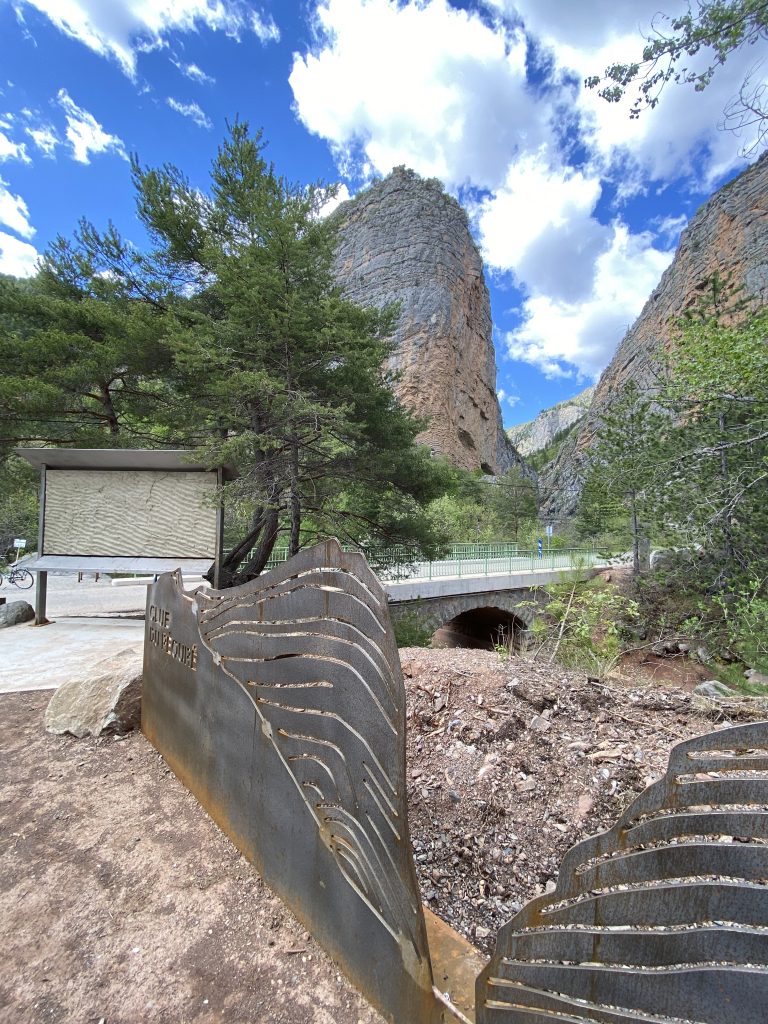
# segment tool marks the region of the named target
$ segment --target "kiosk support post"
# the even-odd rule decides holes
[[[43,625],[47,623],[46,611],[47,595],[47,571],[37,571],[36,576],[35,625]],[[41,467],[39,499],[40,511],[38,537],[38,556],[44,551],[44,521],[46,485],[46,467],[44,463]]]

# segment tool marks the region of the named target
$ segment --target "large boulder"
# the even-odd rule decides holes
[[[13,601],[0,606],[0,629],[27,622],[33,620],[35,616],[34,608],[25,601]]]
[[[69,733],[77,737],[98,736],[105,732],[127,732],[140,726],[141,705],[142,652],[133,648],[127,648],[95,664],[90,672],[66,682],[57,689],[45,712],[45,728],[50,732],[58,734]]]

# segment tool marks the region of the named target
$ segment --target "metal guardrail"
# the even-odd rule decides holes
[[[376,558],[369,554],[369,559],[380,579],[387,580],[457,578],[542,570],[573,569],[594,566],[600,557],[594,548],[568,548],[544,550],[522,550],[512,543],[493,544],[464,544],[451,546],[446,558],[432,561],[422,560],[413,552],[405,548],[390,548],[379,552]],[[275,548],[266,569],[273,569],[287,560],[287,548]],[[353,551],[352,547],[345,547],[345,551]]]

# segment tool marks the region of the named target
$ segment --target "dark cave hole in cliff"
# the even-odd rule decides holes
[[[457,647],[477,649],[492,650],[498,645],[512,646],[513,650],[520,650],[526,629],[525,623],[512,613],[493,607],[483,607],[462,613],[443,625],[433,636],[433,646],[453,648]]]

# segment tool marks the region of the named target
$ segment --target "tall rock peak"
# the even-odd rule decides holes
[[[393,302],[401,304],[395,332],[396,349],[389,366],[400,375],[395,389],[403,405],[420,417],[429,417],[429,425],[419,439],[461,467],[500,474],[521,460],[504,434],[496,390],[496,370],[489,297],[479,253],[470,233],[466,213],[435,179],[425,179],[400,166],[387,177],[338,208],[339,238],[336,255],[335,277],[347,297],[360,305],[380,307]]]

